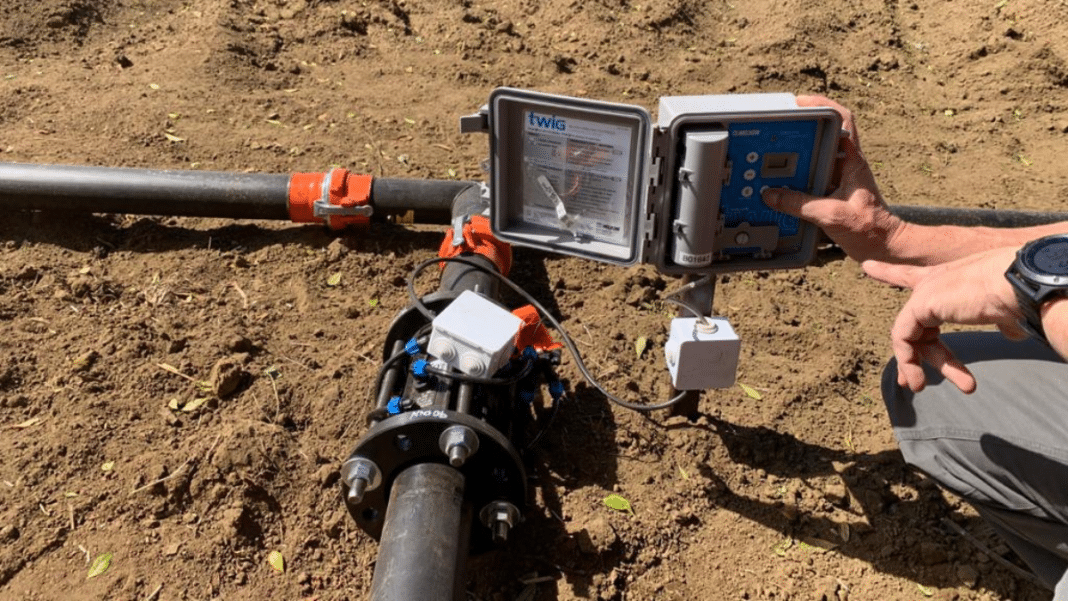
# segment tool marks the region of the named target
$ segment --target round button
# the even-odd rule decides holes
[[[748,233],[744,232],[739,232],[735,238],[735,242],[740,245],[744,245],[749,243],[750,237]]]
[[[750,170],[745,171],[743,175],[744,179],[748,181],[749,181],[753,180],[756,176],[756,171],[752,169],[748,169]]]
[[[754,189],[750,186],[745,186],[741,191],[741,195],[745,198],[749,198],[753,195]]]
[[[751,152],[747,154],[746,159],[748,163],[756,163],[759,159],[759,154],[756,152]]]

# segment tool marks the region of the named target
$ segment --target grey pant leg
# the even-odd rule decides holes
[[[1068,396],[1068,365],[1054,352],[1036,341],[1011,342],[996,332],[971,332],[944,335],[944,341],[977,378],[977,392],[966,396],[934,370],[926,367],[928,387],[916,395],[896,384],[896,362],[891,361],[883,375],[882,391],[905,461],[927,473],[945,487],[965,499],[995,528],[1051,589],[1057,587],[1056,601],[1068,601]]]

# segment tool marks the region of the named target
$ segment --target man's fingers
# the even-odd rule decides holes
[[[838,210],[841,201],[835,199],[820,197],[782,188],[767,188],[762,194],[762,199],[767,206],[783,213],[809,221],[818,225],[822,225],[833,221],[833,212]]]
[[[1010,324],[1000,323],[996,326],[1006,338],[1016,341],[1021,341],[1027,339],[1029,336],[1018,324]]]
[[[887,263],[874,260],[866,260],[861,265],[866,274],[874,279],[887,284],[907,288],[914,288],[926,272],[926,267]]]
[[[937,370],[948,380],[956,386],[965,394],[970,394],[975,391],[976,383],[974,377],[964,364],[959,361],[948,347],[943,344],[941,340],[936,338],[933,342],[928,343],[921,347],[920,352],[926,362]]]

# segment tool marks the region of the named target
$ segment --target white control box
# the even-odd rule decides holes
[[[679,390],[697,390],[732,387],[735,382],[740,353],[740,339],[725,317],[707,317],[708,324],[699,324],[697,318],[673,318],[668,341],[665,346],[666,361],[675,388]]]
[[[432,322],[432,331],[428,346],[428,353],[467,375],[479,377],[490,377],[508,361],[514,349],[515,337],[523,324],[523,320],[481,295],[466,289],[442,311]]]

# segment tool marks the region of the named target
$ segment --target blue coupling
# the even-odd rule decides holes
[[[402,412],[401,404],[402,402],[402,397],[398,396],[393,396],[388,402],[386,408],[389,415],[396,415]]]
[[[406,344],[404,348],[405,352],[410,356],[414,356],[419,353],[421,349],[417,340],[413,336]]]
[[[411,372],[416,378],[423,379],[428,377],[427,367],[429,363],[424,359],[419,359],[412,362],[411,367]]]
[[[548,384],[549,391],[552,398],[556,403],[561,400],[565,393],[565,389],[561,380],[557,379],[553,379]]]

